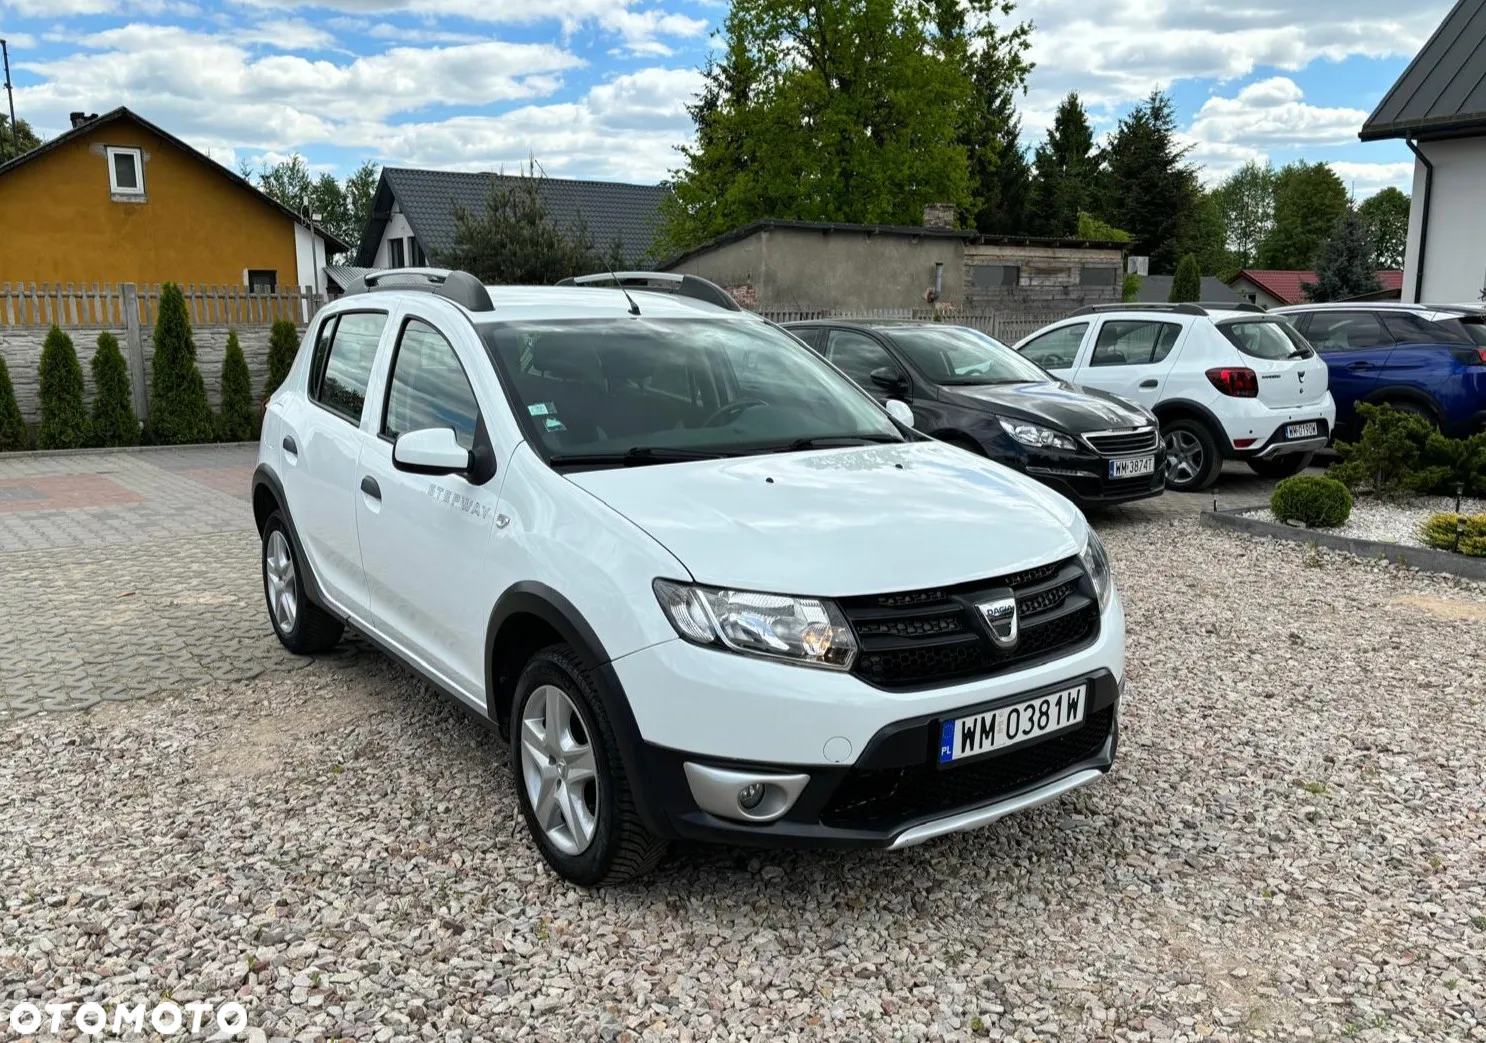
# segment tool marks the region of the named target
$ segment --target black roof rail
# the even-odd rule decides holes
[[[1109,304],[1087,305],[1072,312],[1070,316],[1116,311],[1150,311],[1192,315],[1207,315],[1206,309],[1192,303],[1107,303]]]
[[[369,272],[347,284],[343,296],[370,292],[402,290],[430,292],[450,300],[473,312],[487,312],[495,309],[487,289],[480,280],[468,272],[424,267],[403,267]]]
[[[612,284],[622,287],[646,289],[656,289],[646,284],[657,282],[668,284],[676,295],[693,298],[733,311],[743,310],[734,298],[718,285],[695,275],[665,272],[624,271],[620,272],[605,272],[567,278],[557,281],[556,286],[580,286]]]
[[[1200,307],[1210,310],[1219,310],[1248,312],[1264,314],[1266,309],[1254,302],[1240,300],[1238,301],[1200,301],[1195,303]]]

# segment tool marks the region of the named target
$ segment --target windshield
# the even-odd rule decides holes
[[[1307,358],[1313,355],[1313,350],[1300,334],[1286,322],[1270,319],[1220,323],[1217,328],[1242,353],[1251,357],[1267,360],[1281,360],[1293,358]]]
[[[552,464],[656,462],[812,447],[812,440],[831,445],[906,440],[880,407],[791,336],[762,322],[734,320],[626,318],[513,322],[484,326],[481,333],[518,405],[518,413],[531,441]]]
[[[891,339],[928,380],[939,385],[970,385],[1039,382],[1054,379],[1037,365],[986,335],[963,327],[946,326],[941,328],[920,327],[888,330]]]

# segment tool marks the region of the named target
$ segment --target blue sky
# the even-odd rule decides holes
[[[65,130],[69,111],[101,112],[123,103],[232,166],[271,161],[299,151],[317,168],[344,174],[365,158],[396,165],[510,170],[534,154],[550,175],[654,182],[677,164],[675,147],[691,137],[685,109],[727,4],[719,0],[0,0],[0,32],[10,43],[17,112],[46,136]],[[1172,91],[1185,137],[1210,180],[1250,158],[1327,160],[1363,197],[1387,183],[1409,188],[1410,156],[1401,143],[1360,144],[1355,137],[1361,122],[1449,9],[1449,1],[1312,0],[1302,9],[1292,0],[1024,0],[1015,16],[1035,21],[1032,55],[1037,64],[1023,105],[1029,143],[1040,135],[1063,93],[1080,90],[1101,133],[1154,87]]]

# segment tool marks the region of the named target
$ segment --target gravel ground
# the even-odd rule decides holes
[[[503,752],[488,733],[375,653],[83,714],[37,715],[0,732],[0,1019],[19,1001],[240,1001],[249,1009],[250,1039],[463,1041],[904,1039],[1129,1040],[1486,1040],[1486,726],[1486,589],[1294,545],[1203,531],[1185,522],[1107,531],[1130,619],[1130,680],[1120,761],[1110,779],[1048,807],[901,853],[811,854],[681,848],[644,884],[589,893],[555,882],[520,834]]]
[[[1434,513],[1455,512],[1454,497],[1423,497],[1404,503],[1394,504],[1363,499],[1356,500],[1351,517],[1340,526],[1325,531],[1348,537],[1419,547],[1426,546],[1418,533],[1421,525]],[[1486,500],[1464,498],[1461,502],[1461,512],[1470,515],[1486,513]],[[1249,512],[1252,517],[1274,524],[1282,524],[1268,508]]]

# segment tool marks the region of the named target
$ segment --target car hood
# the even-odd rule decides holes
[[[1127,401],[1101,390],[1079,387],[1062,380],[1020,384],[946,387],[941,390],[946,398],[972,407],[1022,419],[1046,422],[1062,430],[1076,434],[1143,426],[1153,423],[1143,412]]]
[[[567,478],[642,528],[677,557],[700,583],[801,595],[842,596],[918,589],[1013,573],[1079,552],[1087,525],[1076,508],[1060,495],[1002,466],[940,442],[925,441],[568,473]]]

